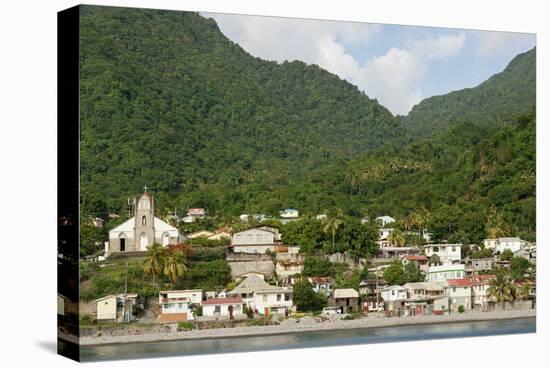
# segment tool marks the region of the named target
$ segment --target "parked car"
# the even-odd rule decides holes
[[[322,311],[322,315],[334,315],[341,314],[341,312],[340,308],[336,307],[324,307]]]

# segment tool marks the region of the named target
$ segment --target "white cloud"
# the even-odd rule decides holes
[[[254,56],[279,62],[297,60],[312,64],[316,64],[325,69],[356,85],[372,98],[376,98],[394,114],[405,114],[422,99],[423,95],[420,87],[430,61],[455,56],[464,46],[466,37],[464,33],[434,37],[409,42],[405,48],[391,48],[384,55],[375,57],[365,61],[357,59],[346,50],[351,46],[361,46],[368,47],[369,42],[382,31],[382,27],[378,25],[358,23],[308,20],[285,18],[242,16],[206,13],[202,15],[214,18],[224,34]]]
[[[411,48],[414,53],[427,59],[438,59],[450,57],[455,55],[463,48],[466,38],[465,32],[454,35],[443,35],[435,38],[413,41]]]
[[[478,41],[477,52],[477,56],[485,57],[498,56],[503,53],[509,53],[512,49],[514,53],[525,51],[535,46],[536,38],[534,34],[503,32],[484,31],[480,32],[476,32]]]

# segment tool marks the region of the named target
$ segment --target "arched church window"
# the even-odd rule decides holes
[[[142,225],[145,226],[146,224],[146,216],[142,216]]]

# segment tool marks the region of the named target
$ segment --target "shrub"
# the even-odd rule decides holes
[[[178,321],[177,330],[180,331],[187,331],[195,329],[193,323],[185,321],[180,321],[179,323]]]
[[[459,313],[464,313],[465,309],[463,305],[459,305],[458,310]]]

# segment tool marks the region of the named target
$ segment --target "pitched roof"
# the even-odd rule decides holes
[[[211,305],[232,304],[242,304],[243,302],[242,298],[239,296],[235,297],[219,298],[213,298],[203,301],[202,302],[203,305]]]
[[[359,293],[354,289],[350,288],[345,288],[347,289],[336,289],[334,292],[334,298],[357,298],[359,297]]]
[[[447,284],[450,286],[471,286],[472,284],[471,280],[466,278],[461,278],[459,279],[449,279],[447,280]]]
[[[404,288],[411,289],[424,289],[430,291],[443,291],[443,287],[440,284],[431,282],[416,282],[414,283],[407,283],[403,285]]]
[[[251,274],[244,279],[238,286],[228,293],[230,295],[236,295],[244,293],[252,293],[260,291],[269,291],[284,290],[283,288],[274,286],[269,284],[261,277],[255,274]]]

